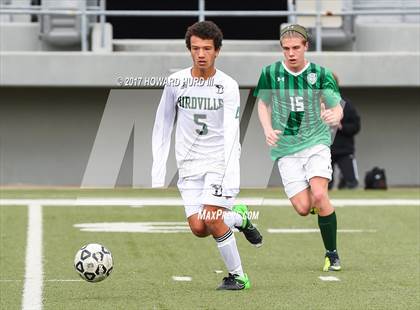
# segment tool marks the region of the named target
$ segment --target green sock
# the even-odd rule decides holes
[[[335,211],[333,213],[327,216],[323,216],[323,217],[318,215],[318,223],[322,237],[325,248],[329,251],[333,251],[336,250],[336,243],[337,227],[337,223]]]

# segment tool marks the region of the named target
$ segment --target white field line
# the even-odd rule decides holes
[[[49,280],[45,280],[45,282],[82,282],[85,280],[79,279],[47,279]]]
[[[48,279],[43,281],[47,282],[82,282],[85,280],[79,279]],[[24,280],[20,280],[4,279],[0,279],[0,282],[20,282]]]
[[[182,222],[102,222],[100,223],[86,223],[74,224],[73,227],[78,228],[82,231],[87,232],[120,232],[143,233],[189,233],[190,229],[187,222]]]
[[[66,207],[73,206],[129,206],[133,207],[142,206],[183,206],[184,204],[181,198],[81,198],[79,199],[0,199],[0,205],[22,205],[39,204],[45,206],[62,206]],[[332,199],[331,201],[333,205],[337,207],[358,206],[420,206],[420,199]],[[236,202],[258,207],[259,205],[285,207],[291,206],[290,201],[286,199],[243,198],[239,198]]]
[[[269,233],[275,233],[290,234],[311,233],[319,233],[320,231],[319,229],[305,228],[268,228],[267,231]],[[377,230],[367,229],[337,229],[338,234],[339,233],[375,233],[376,231]]]
[[[319,276],[319,279],[323,281],[339,281],[341,280],[337,277],[333,276]]]
[[[192,277],[186,276],[172,276],[172,279],[175,281],[181,281],[188,282],[192,281]]]
[[[96,223],[85,223],[75,224],[72,226],[81,230],[79,231],[90,232],[118,232],[141,233],[190,233],[190,228],[186,222],[100,222]],[[319,229],[305,228],[270,228],[266,230],[269,233],[295,234],[304,233],[319,233]],[[376,232],[376,230],[364,229],[339,229],[338,233],[367,233]]]
[[[33,202],[28,205],[28,219],[27,242],[26,250],[25,273],[25,279],[22,300],[22,310],[42,310],[42,296],[43,276],[42,253],[42,206]]]

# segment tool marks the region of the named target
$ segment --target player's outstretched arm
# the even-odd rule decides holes
[[[239,118],[240,114],[240,96],[238,84],[233,82],[228,85],[224,99],[224,103],[223,107],[224,111],[224,140],[225,170],[222,185],[224,196],[229,196],[234,197],[239,193],[240,181],[240,169],[239,165],[240,149],[240,144],[239,140],[240,134],[239,130],[240,130]]]
[[[166,163],[168,158],[170,147],[171,137],[176,113],[175,104],[172,91],[170,87],[166,86],[164,89],[157,111],[152,136],[152,151],[153,155],[152,176],[152,187],[163,187],[164,185],[166,173]]]
[[[279,135],[281,134],[281,130],[276,130],[272,128],[271,117],[271,107],[259,98],[258,105],[258,113],[260,122],[264,132],[264,134],[266,138],[266,143],[270,146],[276,146],[279,139]]]

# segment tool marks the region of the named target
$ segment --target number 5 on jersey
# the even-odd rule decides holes
[[[199,127],[200,125],[200,129],[196,129],[197,134],[200,135],[205,135],[208,133],[208,129],[206,123],[200,120],[206,120],[207,116],[206,114],[194,114],[194,121]]]

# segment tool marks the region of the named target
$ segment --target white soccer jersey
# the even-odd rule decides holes
[[[152,139],[153,150],[152,187],[160,187],[164,185],[166,170],[166,164],[170,148],[172,130],[176,118],[175,150],[179,176],[184,177],[211,172],[217,172],[224,176],[222,186],[224,195],[234,195],[239,189],[239,158],[240,154],[239,131],[239,111],[240,103],[239,90],[237,82],[218,69],[214,76],[207,80],[194,79],[191,74],[191,67],[171,74],[165,87],[157,110]]]

